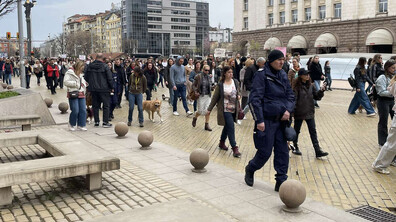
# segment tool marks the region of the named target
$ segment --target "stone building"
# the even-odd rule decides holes
[[[254,52],[258,54],[265,54],[276,47],[287,47],[287,52],[299,52],[303,54],[317,54],[343,52],[380,53],[396,53],[396,0],[390,0],[267,0],[234,0],[234,31],[233,36],[234,50],[247,54]]]

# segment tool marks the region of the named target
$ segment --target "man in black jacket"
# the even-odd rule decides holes
[[[117,85],[119,85],[120,86],[117,92],[118,92],[118,103],[116,108],[121,108],[121,103],[123,91],[124,87],[125,89],[126,81],[126,75],[125,70],[122,64],[121,63],[120,59],[117,58],[115,61],[114,68],[117,74],[117,80],[119,81]]]
[[[247,91],[250,91],[251,89],[252,82],[254,77],[254,75],[258,70],[259,68],[263,68],[265,65],[265,59],[261,57],[254,62],[254,64],[246,68],[244,79],[244,84],[245,86]]]
[[[314,84],[316,92],[320,90],[320,81],[324,79],[324,76],[321,65],[319,62],[319,56],[315,55],[313,59],[309,69],[310,71],[310,76]],[[319,108],[319,106],[317,102],[317,100],[314,100],[316,109],[317,108]]]
[[[99,112],[100,104],[103,103],[103,127],[108,128],[112,126],[109,122],[109,113],[110,93],[114,93],[112,74],[108,66],[104,62],[102,53],[99,53],[97,56],[95,61],[88,65],[84,76],[89,85],[88,84],[87,91],[91,92],[92,98],[92,102],[94,114],[95,127],[98,127],[100,122],[99,116]]]

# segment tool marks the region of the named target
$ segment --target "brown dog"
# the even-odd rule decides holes
[[[160,121],[163,122],[162,117],[161,113],[160,115],[162,101],[157,98],[155,100],[151,101],[143,101],[143,110],[147,111],[147,113],[149,114],[149,118],[153,123],[154,121],[154,114],[156,111],[160,118]]]

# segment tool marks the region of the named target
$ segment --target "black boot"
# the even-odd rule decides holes
[[[281,185],[284,181],[276,181],[275,187],[275,191],[278,192],[279,192],[279,189]]]
[[[302,154],[300,150],[299,149],[298,145],[296,144],[292,145],[294,146],[294,150],[293,148],[292,152],[294,155],[298,155],[301,156]]]
[[[314,147],[316,156],[316,158],[327,156],[329,154],[326,152],[322,151],[320,146],[319,145]]]
[[[245,183],[249,186],[253,186],[254,182],[254,172],[250,171],[248,168],[248,166],[246,166],[245,169]]]

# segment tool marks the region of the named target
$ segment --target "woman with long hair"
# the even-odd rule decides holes
[[[43,68],[43,67],[39,60],[36,60],[34,66],[33,64],[33,69],[35,76],[36,74],[37,81],[37,85],[40,86],[40,80],[42,76]]]
[[[219,84],[217,85],[211,100],[208,110],[208,116],[213,109],[216,104],[217,106],[217,121],[219,126],[224,126],[222,132],[220,139],[219,148],[223,150],[228,150],[228,148],[225,144],[225,140],[228,138],[230,142],[232,149],[234,157],[240,157],[241,154],[235,140],[235,122],[237,122],[239,110],[240,89],[238,81],[235,79],[233,79],[233,71],[231,67],[225,66],[222,71],[222,75]]]
[[[69,128],[72,132],[76,130],[76,124],[78,130],[85,131],[87,130],[86,125],[86,100],[85,95],[87,84],[83,76],[83,71],[86,64],[82,61],[78,61],[66,72],[64,80],[64,84],[67,88],[67,95],[71,111],[69,118]],[[78,90],[78,94],[77,98],[73,98],[70,96],[71,92],[74,92]]]
[[[376,81],[378,77],[384,73],[383,63],[383,59],[381,54],[378,54],[374,55],[373,59],[370,65],[370,73],[369,71],[370,76],[369,76],[371,81],[374,82]]]
[[[308,71],[303,68],[298,71],[298,76],[293,85],[293,89],[296,99],[296,103],[294,113],[294,128],[296,132],[297,136],[293,143],[294,147],[293,154],[298,155],[302,155],[302,154],[298,146],[298,138],[301,128],[303,121],[305,121],[308,127],[310,136],[315,152],[317,158],[320,157],[326,156],[329,154],[327,152],[323,152],[320,146],[317,138],[317,134],[315,120],[315,111],[314,100],[320,100],[324,95],[326,85],[322,86],[317,92],[311,82],[310,76]]]
[[[114,109],[117,107],[118,103],[119,83],[120,85],[117,73],[114,69],[113,63],[110,60],[107,64],[112,74],[113,84],[114,92],[110,94],[110,105],[109,120],[110,122],[113,118],[114,120]]]
[[[378,95],[377,100],[377,105],[379,118],[378,127],[378,143],[381,148],[385,144],[388,134],[388,116],[390,116],[392,120],[394,115],[393,106],[395,105],[393,96],[388,89],[388,88],[396,70],[396,60],[389,60],[384,64],[384,69],[385,73],[379,76],[376,82],[375,87]]]
[[[173,64],[174,64],[174,60],[173,58],[169,58],[167,61],[167,65],[164,69],[164,76],[165,84],[169,91],[169,98],[168,103],[169,101],[169,106],[172,106],[173,102],[174,93],[172,83],[171,85],[170,78],[170,69]]]
[[[307,62],[306,65],[306,69],[309,70],[310,70],[310,67],[312,63],[313,57],[310,57]]]
[[[205,65],[202,70],[204,71],[202,72],[197,75],[195,75],[192,87],[193,92],[197,95],[199,95],[198,99],[193,102],[196,102],[198,106],[198,111],[196,112],[192,122],[192,126],[195,128],[198,117],[201,115],[205,116],[205,125],[204,129],[208,131],[212,131],[212,130],[209,125],[209,120],[210,116],[207,111],[211,101],[211,83],[209,73],[210,73],[210,69],[209,65]]]
[[[157,82],[158,74],[156,69],[153,64],[154,63],[148,62],[144,70],[144,74],[147,80],[146,101],[147,100],[151,100],[152,94],[152,92],[155,87]]]
[[[26,89],[29,89],[30,87],[30,80],[33,73],[33,69],[31,65],[29,63],[27,59],[25,59],[25,66],[26,82]]]
[[[375,86],[374,84],[368,76],[367,71],[365,67],[367,60],[365,57],[360,57],[357,65],[355,69],[354,70],[355,80],[357,85],[356,88],[356,92],[349,106],[348,111],[349,114],[355,114],[355,112],[359,107],[361,104],[367,112],[367,116],[370,117],[375,116],[375,111],[364,89],[366,81]]]
[[[247,105],[248,101],[249,91],[247,91],[246,86],[244,84],[244,79],[246,71],[246,69],[250,66],[254,64],[254,61],[251,59],[247,59],[245,62],[243,67],[240,72],[241,90],[242,101],[241,103],[243,110]]]
[[[143,127],[144,118],[143,115],[143,104],[142,106],[143,99],[143,95],[146,91],[147,86],[147,82],[146,78],[143,73],[142,69],[138,66],[137,65],[134,69],[133,74],[130,76],[129,81],[129,90],[128,88],[129,94],[128,92],[129,99],[128,97],[129,102],[128,121],[127,125],[131,127],[134,107],[135,103],[136,103],[138,107],[138,111],[139,127]]]
[[[325,74],[326,90],[328,90],[332,91],[331,86],[332,82],[331,73],[330,61],[328,59],[325,63],[324,68]]]
[[[389,165],[396,166],[396,118],[393,118],[389,132],[385,143],[373,164],[372,165],[373,169],[377,172],[383,174],[388,174],[390,173],[388,169],[387,169]],[[394,98],[396,98],[396,75],[394,75],[391,80],[389,85],[387,89],[393,97]],[[393,111],[396,111],[396,106],[393,106]]]

